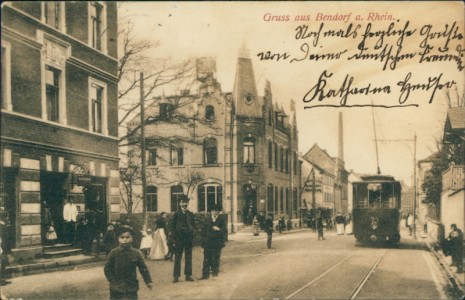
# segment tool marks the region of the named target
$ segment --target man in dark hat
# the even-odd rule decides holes
[[[207,218],[203,227],[202,232],[202,246],[204,249],[204,259],[203,264],[202,279],[208,279],[210,274],[210,269],[214,279],[218,276],[221,251],[225,245],[226,233],[226,224],[224,219],[219,216],[220,208],[214,204],[211,208],[211,214]]]
[[[179,281],[181,266],[181,262],[183,251],[185,254],[185,277],[186,281],[195,281],[192,277],[192,254],[193,242],[195,226],[193,213],[187,209],[189,199],[186,195],[182,195],[178,200],[180,209],[173,214],[171,225],[171,230],[173,237],[175,253],[175,259],[173,275],[173,282],[175,283]]]

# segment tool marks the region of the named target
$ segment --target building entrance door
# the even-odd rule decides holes
[[[243,185],[243,223],[246,225],[251,225],[253,220],[253,217],[256,215],[257,211],[257,192],[256,187],[250,184],[247,184]]]
[[[2,214],[2,219],[5,223],[3,228],[4,232],[3,241],[2,247],[4,252],[8,254],[12,248],[16,248],[16,216],[17,218],[16,209],[16,182],[17,170],[9,170],[3,169],[1,178],[0,183],[0,214]]]
[[[65,182],[67,178],[67,174],[48,172],[41,172],[40,178],[41,190],[41,229],[42,243],[45,243],[45,236],[48,226],[53,224],[55,230],[57,235],[57,242],[64,242],[64,226],[63,213],[64,199],[66,195]]]
[[[86,186],[85,195],[85,213],[87,220],[95,225],[98,232],[104,233],[106,229],[106,225],[107,221],[106,216],[106,192],[105,185],[100,183],[93,183]]]

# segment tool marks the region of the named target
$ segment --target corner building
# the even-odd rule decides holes
[[[196,212],[207,212],[213,204],[221,206],[223,211],[229,215],[230,230],[235,230],[251,223],[251,216],[272,213],[276,219],[283,216],[298,223],[300,177],[298,157],[298,138],[295,109],[291,101],[291,118],[273,102],[271,84],[267,81],[263,96],[258,95],[252,62],[245,50],[237,60],[236,76],[233,91],[229,93],[222,92],[220,84],[215,80],[216,64],[212,59],[205,58],[197,60],[197,74],[202,74],[195,94],[184,92],[177,96],[161,97],[146,109],[146,117],[150,119],[159,119],[156,123],[146,125],[145,132],[147,143],[147,212],[171,212],[177,210],[177,197],[181,194],[187,194],[190,199],[189,209]],[[186,123],[183,127],[169,120],[177,114],[183,115]],[[141,123],[135,119],[131,126],[136,126]],[[164,147],[156,148],[161,143],[165,143]],[[166,113],[175,110],[171,115]],[[152,143],[153,138],[158,142]]]
[[[73,194],[80,216],[95,216],[99,225],[119,217],[118,121],[117,108],[117,8],[115,2],[74,2],[56,1],[39,2],[20,1],[2,3],[2,34],[1,38],[2,54],[1,147],[0,211],[4,211],[9,219],[6,245],[16,258],[30,258],[41,254],[45,243],[45,222],[53,221],[60,242],[63,237],[63,199]]]

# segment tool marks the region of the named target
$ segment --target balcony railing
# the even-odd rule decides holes
[[[448,170],[443,173],[442,180],[442,189],[443,191],[450,190],[455,190],[460,189],[465,187],[465,166],[463,165],[451,165]]]

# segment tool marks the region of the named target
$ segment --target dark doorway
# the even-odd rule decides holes
[[[49,225],[53,225],[57,235],[57,242],[63,242],[64,225],[63,214],[64,198],[66,197],[65,182],[67,178],[67,174],[48,172],[41,172],[40,180],[41,188],[41,223],[42,227],[41,234],[43,244],[45,241],[45,234]]]
[[[107,221],[106,216],[106,189],[104,183],[93,183],[86,186],[84,194],[85,196],[85,216],[88,220],[88,221],[95,225],[98,232],[104,233],[106,229],[106,225]]]
[[[253,217],[256,215],[257,211],[257,192],[256,187],[250,184],[244,184],[243,187],[243,221],[245,225],[251,225],[253,220]]]
[[[11,249],[16,247],[16,216],[17,218],[16,210],[16,195],[17,197],[16,188],[16,184],[17,170],[7,170],[3,169],[2,171],[0,183],[0,212],[2,212],[5,223],[4,232],[4,238],[2,247],[5,253],[10,253]]]

